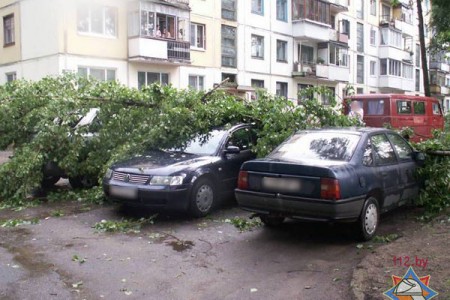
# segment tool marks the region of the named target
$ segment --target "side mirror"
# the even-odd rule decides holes
[[[229,146],[224,150],[224,154],[239,154],[240,152],[240,148],[236,146]]]
[[[426,158],[424,153],[420,152],[414,152],[413,157],[414,160],[420,164],[423,164],[425,162],[425,158]]]

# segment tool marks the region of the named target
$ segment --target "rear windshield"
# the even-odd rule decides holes
[[[295,134],[276,149],[268,156],[271,158],[288,161],[297,162],[308,160],[346,161],[350,160],[357,145],[360,138],[360,136],[356,134],[329,132],[303,132]]]

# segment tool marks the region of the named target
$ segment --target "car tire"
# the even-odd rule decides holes
[[[216,197],[216,189],[214,185],[213,181],[207,178],[200,178],[195,182],[191,192],[190,199],[190,203],[189,207],[190,213],[193,217],[203,217],[209,214],[213,208],[215,204]]]
[[[69,177],[69,181],[72,188],[72,189],[91,188],[97,184],[97,183],[93,177],[87,176],[79,176],[75,177]]]
[[[364,203],[362,211],[356,227],[359,240],[366,241],[370,240],[374,237],[379,224],[380,213],[379,212],[379,205],[377,199],[373,197],[368,197]]]
[[[268,227],[277,227],[281,225],[284,221],[285,219],[284,217],[265,215],[260,215],[259,217],[264,225]]]
[[[46,176],[48,177],[44,177],[41,183],[41,187],[44,189],[49,189],[51,188],[59,181],[60,177],[54,176]]]

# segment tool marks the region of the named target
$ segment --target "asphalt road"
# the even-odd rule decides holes
[[[201,219],[161,216],[156,219],[154,224],[145,225],[138,233],[97,233],[92,226],[102,220],[119,220],[123,218],[149,216],[150,212],[140,211],[131,213],[114,206],[94,207],[88,211],[85,205],[76,201],[67,203],[49,203],[20,212],[0,211],[0,220],[15,218],[40,218],[39,224],[0,229],[0,299],[332,299],[349,299],[352,272],[365,253],[360,251],[347,226],[330,226],[326,224],[289,222],[277,229],[258,227],[250,231],[241,232],[225,220],[237,216],[245,218],[250,214],[233,207],[221,209],[208,218]],[[383,221],[381,232],[388,233],[398,231],[400,211]],[[55,210],[66,215],[61,217],[51,217]],[[76,254],[78,261],[72,260]]]

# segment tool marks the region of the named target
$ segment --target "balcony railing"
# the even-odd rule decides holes
[[[167,48],[167,53],[168,59],[183,60],[189,61],[190,59],[190,43],[188,42],[172,41],[168,41]]]
[[[189,5],[189,0],[162,0],[165,2],[175,4],[180,4]]]

